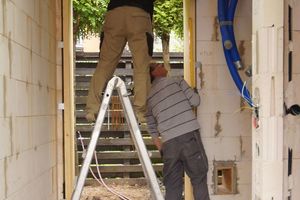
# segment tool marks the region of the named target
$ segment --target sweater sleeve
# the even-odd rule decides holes
[[[190,105],[194,107],[199,106],[201,101],[199,94],[189,86],[187,82],[183,79],[180,79],[179,81],[179,85],[187,98],[188,98]]]

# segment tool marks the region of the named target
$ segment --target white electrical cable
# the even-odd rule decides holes
[[[94,153],[95,160],[96,162],[96,166],[99,178],[99,180],[96,176],[92,170],[90,166],[89,168],[92,175],[95,179],[100,185],[102,184],[108,191],[119,197],[123,200],[131,200],[130,198],[122,194],[117,192],[118,191],[115,191],[107,186],[102,178],[99,168],[97,156],[95,151]],[[76,132],[79,134],[79,138],[78,139],[80,140],[83,151],[87,151],[86,150],[83,143],[82,137],[79,131]]]
[[[244,90],[246,87],[246,83],[247,83],[245,80],[244,82],[241,93],[243,99],[248,103],[255,108],[258,107],[253,103],[252,99],[250,99],[253,97],[249,96],[252,97],[250,98],[245,97],[244,94]]]

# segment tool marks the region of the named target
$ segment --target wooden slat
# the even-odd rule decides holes
[[[97,145],[102,146],[119,146],[130,145],[134,145],[134,143],[132,139],[130,138],[102,138],[97,140]],[[143,138],[145,145],[153,145],[152,139],[149,137],[147,138]],[[89,144],[90,140],[89,138],[85,138],[81,140],[86,147]]]
[[[97,159],[105,160],[106,159],[139,159],[138,155],[136,151],[122,151],[118,152],[97,152]],[[160,153],[157,151],[150,151],[151,154],[150,158],[161,158]],[[82,158],[82,152],[78,152],[79,159],[80,158]],[[95,163],[94,161],[93,163]]]
[[[122,172],[120,173],[129,172],[143,172],[142,166],[140,164],[138,165],[115,165],[99,166],[99,169],[101,173],[115,173]],[[153,164],[153,167],[155,171],[162,171],[163,167],[163,164]],[[94,173],[98,172],[97,171],[96,166],[92,165],[89,167],[91,167]]]

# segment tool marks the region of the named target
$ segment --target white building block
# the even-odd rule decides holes
[[[29,49],[31,45],[30,46],[31,40],[31,21],[26,14],[18,9],[17,8],[15,14],[14,29],[15,33],[14,36],[14,41],[23,46]]]
[[[300,185],[300,159],[294,159],[293,162],[293,174],[292,172],[293,180],[292,197],[292,199],[300,199],[300,189],[299,191]]]
[[[0,157],[0,199],[5,199],[6,197],[6,187],[5,183],[6,185],[5,181],[6,182],[5,178],[6,180],[5,169],[5,159],[1,159]]]
[[[292,2],[294,2],[293,6],[292,4],[293,12],[293,17],[292,15],[293,19],[292,21],[293,25],[292,23],[293,30],[295,30],[300,31],[300,21],[297,19],[300,19],[300,1],[298,0]]]
[[[31,127],[33,123],[32,122],[30,117],[13,117],[12,120],[13,132],[12,136],[13,148],[13,154],[17,154],[26,150],[33,148],[33,143],[32,145],[33,137]]]
[[[10,128],[10,119],[8,118],[2,118],[1,116],[0,120],[0,124],[1,136],[0,145],[1,149],[0,154],[0,160],[6,157],[11,155],[12,153],[12,134]]]
[[[292,66],[292,70],[293,76],[296,74],[300,74],[300,44],[299,46],[300,42],[300,30],[298,31],[293,31],[293,55]],[[299,12],[300,14],[300,10],[299,8]],[[293,20],[296,21],[298,20]],[[299,17],[298,19],[300,19]],[[293,77],[292,78],[293,80]]]
[[[50,44],[49,34],[46,30],[42,29],[41,32],[41,38],[44,38],[41,41],[41,56],[46,59],[49,60],[49,47],[50,49],[49,42]]]
[[[220,90],[230,90],[232,91],[232,95],[237,96],[239,96],[239,91],[236,86],[233,79],[232,78],[229,70],[228,67],[223,65],[222,67],[218,67],[215,73],[216,73],[217,78],[215,79],[210,79],[211,82],[215,82],[216,85],[217,83],[217,89]]]
[[[41,26],[34,21],[31,24],[31,39],[32,51],[38,55],[42,54],[41,53]]]
[[[251,185],[252,179],[252,161],[250,160],[248,161],[246,161],[236,162],[237,172],[237,176],[238,188],[239,186],[240,185]]]
[[[197,19],[201,17],[212,17],[217,16],[217,0],[209,0],[211,1],[203,0],[197,0],[196,3],[196,9]]]
[[[54,135],[55,131],[55,116],[39,116],[35,117],[31,117],[31,122],[36,125],[33,127],[32,128],[32,140],[34,145],[37,146],[45,144],[50,142],[54,140],[56,136]]]
[[[4,34],[4,22],[3,19],[4,21],[3,15],[0,15],[0,36]],[[4,5],[1,1],[0,6],[0,13],[4,13],[4,9],[3,5]]]
[[[216,138],[203,138],[204,147],[209,160],[227,161],[231,160],[232,161],[237,161],[241,160],[240,142],[240,138],[238,137],[220,137]]]
[[[251,20],[252,14],[252,1],[246,0],[242,0],[244,1],[238,1],[235,15],[237,17],[249,17]],[[249,25],[250,27],[252,26],[250,25]]]
[[[4,3],[4,13],[6,16],[4,20],[4,34],[9,38],[13,40],[14,40],[15,36],[14,23],[15,19],[15,15],[16,9],[14,5],[11,1],[5,0]]]
[[[234,23],[234,29],[235,37],[238,45],[238,41],[241,40],[249,40],[250,42],[251,38],[252,28],[251,23],[252,25],[252,21],[251,14],[250,16],[240,17],[236,17]]]
[[[18,12],[23,12],[23,13],[31,18],[34,18],[34,10],[35,0],[25,0],[27,1],[19,0],[14,0],[14,2],[16,6],[19,10]]]
[[[9,50],[9,46],[7,38],[2,35],[0,35],[0,67],[0,75],[9,75],[9,57],[10,59]]]
[[[202,17],[197,19],[196,22],[196,28],[197,33],[201,33],[197,38],[197,40],[204,41],[212,41],[221,40],[221,37],[219,27],[219,23],[216,16],[213,17]]]
[[[214,65],[204,65],[202,66],[201,75],[201,79],[198,78],[197,83],[197,88],[199,88],[207,90],[215,90],[218,88],[217,85],[217,81],[211,81],[213,80],[217,80],[217,72],[219,67],[217,67]]]
[[[5,94],[4,96],[5,92],[5,77],[1,75],[0,76],[0,118],[6,117],[4,116],[6,115],[5,111],[6,107],[5,109]]]
[[[31,97],[32,92],[31,85],[24,82],[13,80],[15,79],[11,79],[7,81],[7,94],[6,99],[7,113],[8,116],[12,115],[15,116],[30,116],[31,114],[31,106],[30,104],[32,96]]]
[[[30,50],[25,48],[22,46],[14,42],[12,42],[11,57],[12,57],[11,72],[11,77],[17,80],[19,80],[25,82],[31,82],[31,61]]]
[[[223,50],[222,43],[219,41],[214,42],[204,41],[200,41],[198,39],[196,44],[197,46],[197,53],[196,58],[197,56],[197,61],[201,62],[204,65],[223,65],[226,63]]]

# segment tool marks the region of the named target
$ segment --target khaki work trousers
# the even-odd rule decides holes
[[[135,95],[133,104],[136,112],[140,113],[144,113],[146,108],[146,99],[150,85],[149,64],[152,58],[153,44],[152,22],[149,14],[143,10],[139,8],[127,6],[123,6],[111,10],[106,13],[105,20],[103,27],[103,36],[100,49],[100,59],[97,66],[91,81],[87,101],[86,112],[95,114],[98,113],[101,100],[101,94],[105,88],[104,87],[105,85],[113,75],[122,54],[122,53],[127,41],[133,58],[133,69],[134,91]]]

